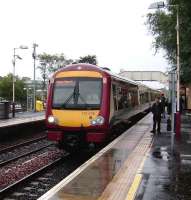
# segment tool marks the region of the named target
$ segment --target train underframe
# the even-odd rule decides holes
[[[54,130],[49,129],[48,132],[48,139],[52,141],[56,141],[60,149],[61,148],[66,149],[70,151],[75,150],[81,148],[94,148],[98,147],[115,138],[118,136],[122,133],[136,121],[140,116],[140,114],[138,115],[133,117],[127,120],[123,120],[118,123],[114,125],[109,125],[111,126],[107,128],[109,129],[88,130],[84,129],[85,130],[66,130],[62,129]]]
[[[93,148],[98,146],[104,143],[104,140],[105,142],[107,138],[109,133],[109,130],[93,131],[81,130],[72,131],[58,130],[48,130],[48,139],[57,142],[60,148],[63,148],[69,150],[74,150],[80,148],[86,148],[88,147]]]
[[[132,125],[137,121],[140,119],[150,111],[149,107],[144,107],[141,112],[135,114],[130,116],[127,118],[122,117],[118,118],[118,121],[114,120],[115,124],[111,124],[105,129],[96,128],[92,129],[82,127],[80,128],[74,128],[72,129],[63,127],[59,127],[55,129],[48,129],[48,139],[54,141],[56,141],[59,147],[60,148],[65,149],[71,151],[81,148],[92,148],[101,146],[109,141],[113,140],[115,138],[125,131],[126,129]]]

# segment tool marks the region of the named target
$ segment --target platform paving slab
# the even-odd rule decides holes
[[[184,114],[181,119],[181,136],[180,140],[175,140],[174,152],[172,154],[171,147],[171,132],[166,132],[166,120],[162,120],[162,134],[160,135],[154,136],[154,141],[150,151],[147,156],[142,172],[143,178],[141,182],[140,186],[137,191],[136,200],[191,200],[191,143],[190,145],[191,138],[191,116]]]

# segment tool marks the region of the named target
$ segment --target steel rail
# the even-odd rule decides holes
[[[16,181],[13,183],[2,189],[0,189],[0,196],[8,190],[9,190],[13,187],[20,183],[25,181],[26,179],[30,178],[38,173],[43,170],[44,170],[52,165],[56,164],[58,162],[62,159],[64,158],[62,157],[60,158],[59,158],[48,164],[39,169],[34,172],[31,173],[17,181]]]
[[[44,146],[37,149],[26,152],[17,156],[4,161],[0,162],[0,167],[4,166],[5,165],[18,159],[31,154],[39,151],[43,149],[53,145],[54,144],[48,144]]]
[[[38,140],[46,139],[47,136],[43,136],[33,139],[28,140],[24,142],[21,142],[17,144],[14,144],[14,145],[3,148],[1,149],[0,147],[0,154],[4,153],[5,152],[13,149],[19,147],[23,145],[29,144],[33,142],[40,141]]]

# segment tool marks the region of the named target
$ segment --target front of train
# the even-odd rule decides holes
[[[100,68],[96,66],[87,64],[74,64],[66,67],[55,73],[51,79],[49,84],[47,104],[46,117],[46,122],[48,130],[48,138],[61,144],[65,147],[75,147],[81,145],[88,144],[92,145],[96,144],[101,143],[106,139],[108,133],[109,125],[109,103],[110,97],[110,78],[107,73]]]

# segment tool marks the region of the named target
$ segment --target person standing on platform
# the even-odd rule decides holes
[[[166,99],[164,95],[164,94],[161,95],[161,99],[162,113],[162,118],[165,118],[165,109],[166,103]]]
[[[153,128],[151,132],[155,134],[156,132],[156,124],[157,126],[157,133],[159,134],[161,133],[160,130],[161,117],[162,111],[162,105],[160,101],[160,99],[161,98],[157,97],[156,96],[155,101],[151,108],[151,112],[153,113]]]

